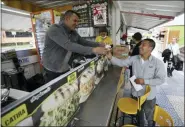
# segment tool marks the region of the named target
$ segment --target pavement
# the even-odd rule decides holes
[[[184,70],[182,71],[178,71],[174,70],[173,72],[173,76],[171,77],[167,77],[166,83],[163,84],[157,87],[158,92],[157,93],[157,104],[165,109],[172,117],[174,121],[174,126],[184,126],[184,104],[185,106],[184,99]],[[152,54],[161,60],[163,60],[163,59],[160,52],[158,52],[157,44],[156,42],[156,47],[154,50]],[[167,63],[164,63],[166,70],[167,73]]]

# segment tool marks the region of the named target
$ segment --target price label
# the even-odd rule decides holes
[[[22,104],[22,105],[8,113],[4,116],[3,116],[1,120],[2,120],[2,126],[14,126],[18,123],[26,118],[28,114],[27,109],[25,104]]]
[[[74,72],[67,77],[68,81],[69,84],[73,83],[77,78],[77,76],[76,72]]]
[[[32,18],[32,23],[35,24],[36,23],[36,19],[34,18]]]
[[[95,65],[94,61],[93,60],[90,64],[90,66],[93,70],[95,66]]]

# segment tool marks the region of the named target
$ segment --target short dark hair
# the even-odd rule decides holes
[[[140,41],[141,41],[142,37],[141,33],[139,32],[137,32],[132,36],[135,40]]]
[[[152,50],[155,48],[155,44],[156,45],[154,40],[152,39],[147,39],[149,38],[142,40],[144,41],[148,41],[149,43],[152,48]]]
[[[63,14],[61,14],[60,19],[61,21],[65,19],[65,17],[69,16],[73,16],[71,15],[76,14],[80,19],[80,16],[77,12],[72,10],[69,10],[67,11]]]
[[[99,33],[104,32],[106,32],[108,35],[108,31],[106,27],[102,27],[99,29]]]

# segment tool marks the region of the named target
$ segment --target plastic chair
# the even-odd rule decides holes
[[[154,120],[154,127],[155,125],[164,127],[165,126],[174,126],[174,123],[172,118],[167,111],[166,111],[162,108],[160,106],[156,105],[155,108],[153,122]]]
[[[123,127],[137,127],[137,126],[129,124],[125,125],[121,126]]]
[[[142,96],[138,97],[138,100],[135,100],[131,98],[127,97],[122,98],[118,100],[118,104],[117,105],[119,110],[124,113],[130,115],[136,115],[140,112],[141,108],[141,107],[146,100],[149,95],[149,94],[151,90],[150,86],[148,85],[147,84],[145,94]],[[139,126],[139,119],[138,117],[137,119],[138,123],[137,123]],[[139,115],[137,116],[139,117]]]

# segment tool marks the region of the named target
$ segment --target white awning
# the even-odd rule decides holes
[[[150,29],[155,27],[159,25],[172,20],[177,16],[184,13],[184,1],[114,1],[119,5],[120,11],[122,14],[124,21],[124,23],[128,26],[146,30],[150,30]]]

